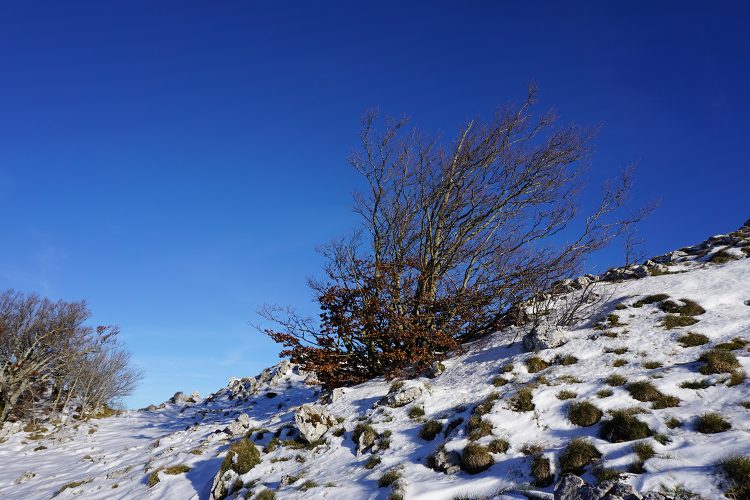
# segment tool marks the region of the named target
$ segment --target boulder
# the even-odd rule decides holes
[[[241,435],[249,430],[252,422],[250,418],[246,413],[241,414],[231,423],[222,431],[233,436]]]
[[[392,390],[378,403],[382,405],[392,407],[402,407],[418,399],[423,393],[427,392],[427,387],[421,382],[410,381],[403,384],[403,385]]]
[[[221,470],[217,473],[212,484],[209,500],[220,500],[225,498],[232,491],[232,487],[240,476],[234,471],[230,469],[221,474]]]
[[[543,323],[538,325],[525,335],[522,340],[524,347],[527,351],[536,351],[555,348],[560,346],[566,343],[567,339],[564,328],[550,323]]]
[[[230,394],[230,399],[247,397],[257,392],[258,381],[252,377],[239,378],[231,378],[227,387]]]
[[[329,429],[337,425],[337,420],[328,412],[323,407],[306,404],[299,407],[295,413],[295,424],[302,438],[309,443],[319,440]]]
[[[441,446],[434,454],[429,457],[428,464],[434,470],[448,474],[458,473],[461,469],[461,455],[456,451],[447,451]]]
[[[187,400],[186,395],[182,392],[176,392],[169,401],[170,403],[175,404],[185,404]]]
[[[429,367],[427,372],[427,376],[431,378],[435,378],[442,374],[445,370],[445,367],[443,363],[439,361],[434,361]]]
[[[554,491],[554,500],[641,500],[643,497],[629,484],[618,481],[606,481],[594,486],[590,485],[580,477],[572,474],[565,474],[557,484]]]

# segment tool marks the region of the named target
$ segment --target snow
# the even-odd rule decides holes
[[[398,409],[373,405],[388,393],[390,382],[378,379],[348,389],[326,409],[344,420],[345,433],[337,438],[329,431],[326,444],[307,450],[282,446],[264,455],[261,463],[242,477],[247,498],[266,488],[277,490],[277,498],[386,499],[390,490],[378,487],[378,479],[391,467],[402,466],[407,499],[451,499],[459,495],[496,495],[500,498],[525,498],[517,492],[531,483],[530,459],[519,450],[527,443],[540,443],[553,465],[567,443],[576,436],[588,436],[603,455],[601,466],[625,471],[635,459],[631,442],[610,443],[598,437],[598,425],[580,428],[567,420],[566,409],[572,400],[559,401],[555,394],[564,389],[577,393],[575,401],[588,400],[604,411],[638,406],[646,410],[637,417],[670,440],[663,445],[650,438],[657,455],[644,463],[644,474],[623,473],[623,478],[640,491],[682,487],[708,498],[720,498],[725,485],[715,464],[730,454],[750,454],[750,411],[739,404],[750,399],[748,381],[731,387],[725,383],[728,375],[701,375],[697,358],[712,345],[739,337],[750,340],[750,307],[744,304],[750,297],[750,257],[720,265],[696,261],[671,267],[675,273],[605,285],[611,297],[594,321],[615,312],[623,323],[616,338],[604,337],[591,320],[569,330],[569,341],[563,346],[534,354],[523,351],[517,330],[502,331],[469,345],[463,354],[445,361],[446,372],[434,379],[422,379],[430,388],[414,403]],[[226,390],[201,403],[182,405],[167,404],[155,411],[128,411],[119,416],[79,423],[77,427],[45,433],[44,439],[31,440],[26,432],[11,433],[0,446],[0,498],[51,498],[68,482],[89,481],[60,492],[57,498],[208,498],[211,484],[230,442],[220,431],[242,413],[248,413],[255,427],[270,430],[257,444],[266,445],[276,430],[293,424],[294,407],[319,400],[320,389],[306,384],[304,375],[293,369],[246,400],[229,400]],[[460,452],[468,442],[464,423],[446,438],[441,434],[432,441],[423,441],[418,434],[422,423],[407,417],[412,404],[424,405],[425,418],[446,422],[459,417],[467,421],[473,408],[493,391],[501,395],[485,418],[493,423],[493,435],[478,440],[483,445],[496,436],[509,440],[509,452],[494,455],[496,464],[481,474],[443,474],[426,467],[426,458],[441,445]],[[659,323],[664,314],[654,304],[615,310],[617,304],[631,305],[639,297],[658,293],[695,300],[707,310],[693,326],[665,330]],[[677,408],[654,409],[632,398],[624,387],[609,387],[603,380],[613,372],[632,380],[649,380],[661,391],[682,400]],[[366,418],[378,432],[392,431],[390,448],[377,453],[383,461],[370,471],[364,467],[371,454],[357,455],[351,435],[355,425]],[[508,409],[507,400],[522,386],[542,376],[548,380],[534,388],[535,411],[519,413]],[[733,426],[729,431],[703,435],[694,430],[695,417],[708,411],[720,412]],[[185,464],[192,470],[184,474],[160,475],[160,482],[149,488],[148,475],[158,468]],[[706,334],[710,344],[684,348],[676,340],[688,331]],[[535,355],[551,363],[549,368],[530,374],[522,362]],[[514,365],[506,386],[494,387],[492,381],[508,363]],[[706,379],[716,385],[696,390],[680,388],[682,382]],[[744,369],[750,371],[750,352],[745,348],[734,351]],[[552,362],[566,353],[578,357],[578,363],[565,366]],[[665,423],[672,416],[682,421],[682,427],[671,429]],[[279,487],[283,476],[303,476],[287,486]],[[299,485],[311,478],[319,485],[303,492]],[[661,368],[645,369],[645,361],[661,361]],[[602,398],[596,392],[609,388],[614,395]],[[35,476],[17,484],[17,479],[31,471]],[[628,364],[613,368],[614,359],[625,359]],[[606,351],[620,347],[628,349],[621,355]],[[589,467],[583,479],[595,482]],[[278,396],[266,397],[269,389]],[[279,439],[289,439],[283,430]]]

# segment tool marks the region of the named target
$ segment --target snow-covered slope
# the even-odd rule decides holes
[[[407,382],[392,392],[417,399],[397,408],[380,402],[393,386],[382,379],[345,389],[323,399],[311,376],[285,363],[253,379],[237,380],[204,401],[169,403],[148,411],[129,411],[117,416],[82,423],[73,429],[9,433],[0,447],[0,498],[208,498],[216,474],[231,442],[248,433],[261,451],[262,461],[243,476],[229,497],[250,498],[267,489],[276,491],[276,498],[386,498],[400,494],[409,499],[444,499],[481,497],[522,498],[532,490],[550,494],[555,486],[535,486],[531,472],[533,460],[547,458],[557,480],[560,476],[562,454],[573,437],[587,437],[603,456],[585,468],[582,478],[595,484],[594,470],[613,469],[639,492],[688,490],[708,498],[721,498],[728,485],[716,463],[729,455],[750,455],[750,387],[739,371],[750,370],[750,351],[740,340],[721,347],[735,355],[740,367],[731,373],[709,373],[698,359],[709,349],[737,338],[750,340],[750,259],[742,241],[750,232],[746,226],[737,241],[719,237],[681,253],[672,253],[658,260],[669,265],[651,266],[651,276],[614,283],[602,282],[599,292],[609,298],[595,317],[566,331],[564,345],[535,353],[525,352],[515,327],[465,346],[465,353],[445,361],[442,375]],[[294,423],[295,407],[314,402],[340,420],[313,447],[299,444]],[[641,408],[632,414],[649,427],[653,437],[614,443],[600,436],[610,410]],[[485,447],[494,441],[493,466],[473,475],[450,466],[471,441]],[[603,412],[600,422],[586,427],[571,423],[568,412],[572,404],[587,400]],[[667,329],[665,309],[686,304],[679,299],[691,299],[706,312],[675,315],[695,324]],[[717,433],[702,433],[697,418],[708,412],[719,413],[731,427]],[[352,434],[358,424],[374,430],[376,446],[358,453]],[[639,401],[629,383],[647,381],[668,398],[656,398],[656,402]],[[426,421],[437,420],[441,430],[431,441],[419,436]],[[516,395],[531,390],[533,410],[518,411]],[[428,467],[429,457],[440,450],[447,473]],[[632,445],[643,442],[652,446],[653,457],[639,458]],[[389,472],[401,480],[381,488],[378,481]],[[544,361],[539,370],[531,373],[527,362],[534,357]],[[184,465],[190,470],[169,475],[159,469]],[[685,339],[687,332],[705,335],[707,343],[699,345],[700,335]],[[473,414],[475,434],[470,442],[468,424]],[[656,294],[667,294],[673,303],[666,302]],[[610,375],[624,376],[625,382],[613,380]]]

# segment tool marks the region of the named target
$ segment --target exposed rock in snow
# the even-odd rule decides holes
[[[294,417],[295,424],[302,438],[309,443],[317,442],[331,427],[337,426],[337,421],[330,413],[320,406],[306,404],[299,407],[296,411]]]
[[[428,390],[424,383],[417,381],[407,381],[388,393],[379,404],[395,408],[404,406],[416,400],[424,393]]]
[[[427,376],[431,378],[435,378],[441,374],[445,371],[445,366],[442,362],[438,361],[434,361],[430,366],[427,372]]]
[[[566,341],[566,329],[557,325],[546,323],[542,323],[534,328],[522,338],[524,347],[528,351],[536,351],[555,348],[563,345]]]
[[[446,451],[443,447],[439,447],[438,450],[429,457],[428,463],[434,470],[448,474],[454,474],[460,472],[461,456],[457,451]]]
[[[248,431],[252,423],[250,418],[246,413],[241,414],[231,423],[224,429],[224,432],[232,436],[236,436],[241,435]]]
[[[209,500],[222,500],[231,492],[231,488],[239,478],[239,474],[233,470],[229,469],[222,474],[221,472],[217,473],[213,481],[209,498]]]

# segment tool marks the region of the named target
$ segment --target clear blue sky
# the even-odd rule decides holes
[[[147,378],[128,404],[134,407],[165,400],[176,390],[210,392],[225,384],[227,377],[252,375],[276,360],[277,347],[248,326],[263,302],[290,303],[313,311],[304,283],[320,266],[314,247],[346,232],[354,223],[349,196],[358,181],[344,160],[356,142],[360,112],[374,105],[391,114],[406,113],[426,131],[450,133],[469,118],[490,115],[497,105],[522,97],[527,80],[539,83],[543,107],[554,106],[565,120],[602,125],[590,174],[593,186],[631,161],[639,165],[636,203],[659,197],[663,205],[643,226],[647,254],[657,254],[735,228],[750,217],[749,106],[750,12],[747,2],[515,2],[233,2],[93,2],[26,1],[0,3],[0,235],[0,287],[34,291],[55,298],[88,300],[98,323],[121,325],[124,339]],[[599,255],[594,269],[622,262],[621,248]]]

